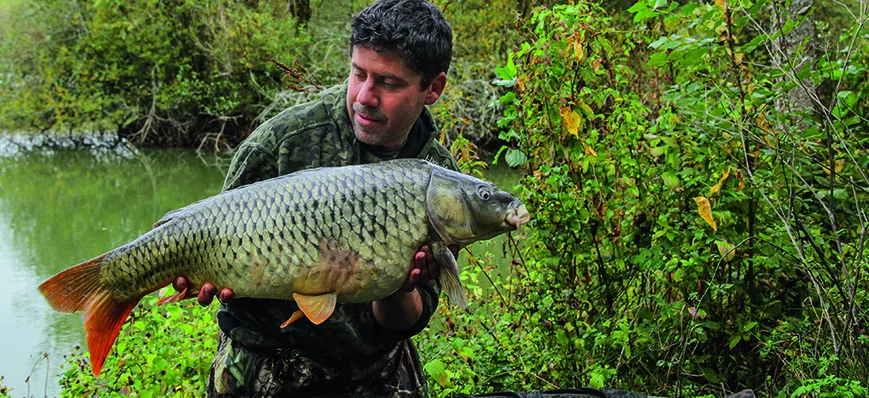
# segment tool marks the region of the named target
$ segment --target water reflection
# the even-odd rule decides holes
[[[36,289],[39,283],[63,269],[94,257],[131,240],[148,230],[166,212],[219,192],[224,172],[220,168],[206,165],[191,152],[174,150],[138,151],[121,146],[98,145],[83,151],[59,144],[52,149],[42,149],[10,139],[0,140],[0,325],[4,338],[0,340],[0,375],[5,376],[4,383],[13,389],[12,397],[25,396],[29,391],[32,396],[56,395],[59,367],[65,354],[71,353],[76,345],[84,344],[81,316],[59,314],[52,311]],[[24,380],[32,374],[29,386]],[[46,360],[42,358],[44,352],[50,354]]]

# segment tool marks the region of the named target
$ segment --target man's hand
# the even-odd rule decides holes
[[[198,303],[202,306],[207,306],[211,304],[216,294],[216,289],[213,284],[206,282],[200,288],[196,296]],[[218,298],[221,303],[227,304],[232,301],[234,294],[231,289],[225,288],[221,290]],[[187,279],[183,276],[178,276],[173,283],[174,288],[177,292],[181,292],[189,287]],[[188,292],[188,297],[192,297],[190,292]]]
[[[411,270],[406,283],[400,290],[402,292],[409,292],[414,290],[416,286],[425,284],[432,280],[439,278],[440,274],[440,267],[436,262],[429,246],[424,246],[414,255],[414,266]],[[457,257],[459,248],[455,244],[448,247],[455,257]]]
[[[440,267],[436,262],[429,246],[424,246],[414,255],[413,266],[410,272],[406,283],[399,291],[390,296],[372,303],[372,309],[378,323],[387,330],[396,331],[406,330],[416,324],[422,315],[422,303],[419,294],[415,289],[418,285],[423,285],[440,276]],[[458,245],[448,247],[455,257],[458,252]]]

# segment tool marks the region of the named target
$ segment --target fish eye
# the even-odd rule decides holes
[[[482,200],[486,201],[490,199],[491,195],[490,191],[484,187],[480,187],[478,190],[478,195]]]

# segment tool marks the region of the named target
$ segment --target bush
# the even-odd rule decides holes
[[[4,35],[3,58],[9,61],[0,66],[7,79],[0,87],[0,95],[5,105],[0,112],[0,123],[8,128],[58,132],[71,131],[117,131],[137,144],[196,146],[205,142],[219,147],[234,144],[253,128],[252,122],[260,112],[262,98],[278,89],[282,74],[270,63],[275,54],[300,54],[297,49],[308,45],[310,38],[285,11],[281,2],[256,3],[229,1],[198,2],[183,0],[164,2],[80,2],[54,0],[37,4],[23,3],[16,6],[15,15],[27,15]]]
[[[500,83],[513,89],[499,100],[506,106],[502,137],[514,143],[503,152],[509,164],[526,168],[524,199],[534,217],[521,279],[516,281],[517,301],[504,312],[510,322],[491,324],[486,332],[496,336],[513,331],[530,334],[538,344],[513,344],[524,365],[504,367],[505,389],[550,386],[603,385],[662,395],[709,393],[754,388],[764,395],[786,396],[831,388],[862,392],[869,370],[865,354],[867,312],[864,247],[867,222],[862,204],[867,202],[866,103],[854,93],[865,91],[866,45],[859,20],[840,37],[830,38],[838,47],[813,61],[804,42],[784,58],[796,60],[805,55],[813,67],[797,68],[769,62],[782,53],[767,53],[800,23],[799,18],[768,32],[762,23],[774,12],[772,3],[706,4],[640,1],[631,8],[633,20],[610,18],[598,7],[584,2],[534,11],[525,42],[498,71]],[[809,92],[811,108],[794,108],[782,94],[808,87],[805,78],[821,88]],[[464,371],[465,360],[447,361],[445,371],[463,375],[510,360],[497,356]],[[832,80],[834,88],[825,99],[823,86]]]
[[[213,315],[214,307],[202,307],[194,302],[187,301],[183,305],[175,304],[155,306],[157,298],[152,295],[145,298],[124,325],[117,340],[105,362],[99,380],[92,375],[88,353],[77,353],[68,358],[64,365],[65,370],[61,377],[61,397],[132,395],[160,397],[171,397],[204,396],[206,382],[211,363],[217,349],[218,327]]]

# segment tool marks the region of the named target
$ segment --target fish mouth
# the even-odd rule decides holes
[[[530,221],[531,216],[524,204],[520,204],[516,207],[512,208],[508,210],[504,220],[506,224],[514,226],[516,230],[519,230],[520,226]]]

